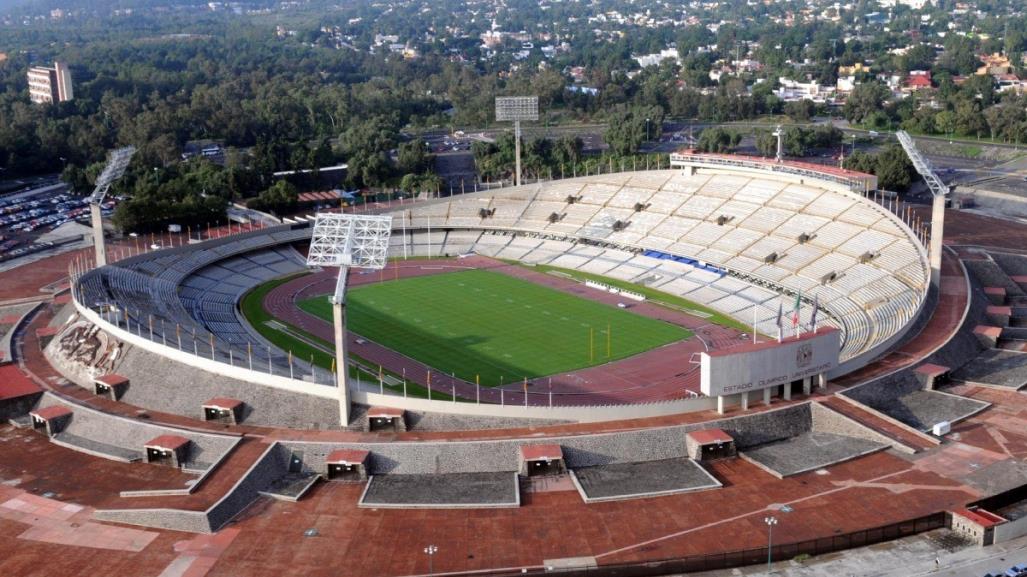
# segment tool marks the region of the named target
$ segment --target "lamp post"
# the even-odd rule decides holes
[[[768,527],[768,567],[767,565],[768,574],[771,570],[772,558],[772,532],[773,526],[778,523],[778,519],[773,516],[767,516],[764,520]]]
[[[438,547],[434,545],[429,545],[424,548],[424,553],[428,556],[429,566],[429,575],[433,575],[433,558],[434,554],[438,551]]]
[[[646,118],[646,142],[650,141],[649,140],[649,130],[650,118]]]

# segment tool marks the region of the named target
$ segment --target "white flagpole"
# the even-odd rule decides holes
[[[753,305],[753,329],[752,327],[753,344],[757,344],[757,333],[756,329],[757,323],[757,306],[758,306],[755,302]]]
[[[778,341],[780,344],[783,339],[783,315],[782,311],[783,305],[780,301],[780,296],[779,299],[779,309],[777,317]]]
[[[407,229],[407,213],[404,211],[403,219],[403,255],[405,261],[408,257],[407,250],[408,252]]]
[[[427,218],[427,234],[428,254],[429,259],[432,253],[431,246],[431,239],[430,218],[430,214]]]

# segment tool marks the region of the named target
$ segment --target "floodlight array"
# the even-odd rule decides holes
[[[908,133],[900,130],[896,132],[896,137],[913,164],[915,169],[922,177],[934,196],[945,196],[949,193],[949,188],[935,173],[928,159],[923,156],[919,151],[914,141]]]
[[[107,165],[97,178],[94,190],[89,199],[89,203],[96,204],[101,203],[104,199],[111,185],[115,181],[123,176],[136,150],[135,146],[130,146],[122,148],[116,149],[109,153]]]
[[[319,213],[316,217],[307,262],[307,266],[344,266],[377,270],[385,267],[392,224],[392,217],[387,215],[365,215],[330,213]]]
[[[497,121],[531,121],[538,120],[539,115],[538,108],[538,96],[527,96],[525,97],[497,97],[495,103]]]

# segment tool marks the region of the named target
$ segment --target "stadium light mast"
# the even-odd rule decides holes
[[[931,234],[929,250],[929,256],[931,271],[931,284],[935,287],[940,286],[945,210],[946,201],[951,189],[935,173],[929,161],[920,152],[911,136],[905,131],[897,131],[896,137],[913,164],[916,170],[924,180],[933,195],[931,223]]]
[[[521,121],[537,121],[539,116],[538,109],[538,96],[527,96],[523,97],[496,97],[495,104],[496,121],[500,122],[513,120],[515,133],[515,185],[521,185]]]
[[[340,420],[343,427],[349,426],[350,394],[348,383],[348,358],[346,336],[345,293],[349,268],[358,268],[370,270],[382,270],[386,264],[392,221],[392,217],[387,215],[368,215],[329,213],[318,213],[316,218],[307,260],[307,266],[338,266],[339,270],[335,289],[332,300],[335,347],[335,366],[340,407]]]
[[[776,162],[783,162],[783,137],[785,133],[781,125],[777,125],[775,131],[771,134],[776,137]]]
[[[101,173],[97,178],[94,190],[88,200],[90,207],[91,223],[93,230],[96,267],[106,266],[105,243],[103,229],[101,206],[112,184],[123,176],[136,150],[133,146],[113,150],[109,154],[107,164]]]

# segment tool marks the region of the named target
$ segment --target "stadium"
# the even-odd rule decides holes
[[[1026,256],[997,249],[943,248],[937,212],[930,231],[924,213],[877,191],[875,176],[817,165],[680,151],[658,170],[618,170],[334,213],[355,222],[385,222],[379,259],[318,261],[325,237],[321,215],[270,226],[253,225],[173,238],[165,249],[147,250],[127,240],[98,248],[107,264],[81,253],[66,261],[68,285],[49,303],[21,311],[13,326],[22,331],[27,391],[3,398],[4,415],[46,441],[46,448],[120,463],[86,496],[93,524],[111,523],[129,537],[152,531],[231,535],[252,552],[315,535],[336,535],[332,544],[310,540],[307,570],[325,569],[333,547],[344,551],[349,575],[426,574],[420,547],[384,559],[379,548],[404,536],[441,541],[435,570],[508,574],[654,575],[731,567],[861,546],[945,527],[985,545],[1024,529],[1019,517],[1002,509],[1022,499],[1027,438],[1009,431],[988,437],[998,407],[1023,408]],[[591,540],[559,531],[567,524],[597,528]],[[467,510],[502,509],[486,520]],[[780,522],[774,542],[767,542],[766,529]],[[344,244],[350,251],[358,229],[350,228]],[[476,543],[477,535],[494,535],[492,546]],[[276,563],[256,553],[262,568]]]

